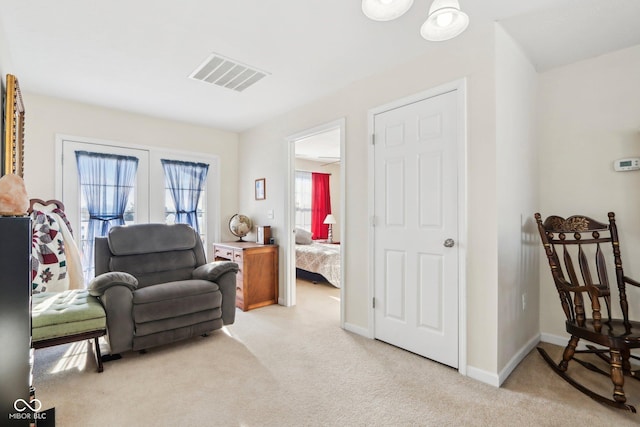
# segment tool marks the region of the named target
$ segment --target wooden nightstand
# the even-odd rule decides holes
[[[278,299],[278,245],[263,245],[251,242],[224,242],[213,244],[214,256],[215,260],[227,260],[235,262],[239,265],[239,271],[236,280],[236,306],[244,311],[277,303]]]

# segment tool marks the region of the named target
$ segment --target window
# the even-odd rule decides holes
[[[81,249],[94,246],[89,242],[89,224],[91,215],[87,201],[83,199],[75,151],[83,151],[99,154],[138,158],[137,172],[122,217],[125,224],[142,223],[163,223],[174,221],[181,210],[187,211],[174,203],[170,188],[166,183],[162,160],[189,165],[192,173],[204,175],[195,210],[196,223],[204,244],[205,254],[212,243],[219,240],[220,231],[219,184],[219,160],[218,156],[201,153],[174,151],[152,147],[128,147],[127,144],[58,135],[56,143],[56,198],[62,200],[78,246]],[[92,264],[93,255],[87,253],[83,258],[83,269]],[[93,278],[93,271],[86,274],[88,279]]]
[[[131,222],[135,209],[135,186],[138,158],[131,156],[125,156],[84,151],[75,151],[76,156],[81,202],[81,249],[83,256],[83,271],[86,282],[94,277],[93,254],[95,237],[105,236],[110,228],[114,225],[124,225],[126,216]]]
[[[177,210],[175,206],[171,192],[169,188],[165,187],[165,194],[164,198],[165,202],[165,224],[171,224],[180,223],[176,219]],[[196,211],[197,213],[198,224],[200,224],[200,229],[199,231],[201,236],[206,236],[206,220],[205,222],[206,212],[205,208],[206,204],[206,187],[205,187],[199,200]]]
[[[167,223],[183,223],[188,224],[198,232],[204,242],[206,238],[204,223],[205,212],[203,200],[206,189],[206,181],[209,165],[207,164],[161,159],[165,177],[165,217]]]
[[[295,173],[295,227],[311,232],[311,205],[312,195],[311,197],[312,187],[311,172],[297,171]]]

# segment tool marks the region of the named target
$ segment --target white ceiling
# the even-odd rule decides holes
[[[295,154],[297,158],[315,161],[325,164],[335,163],[339,161],[341,157],[340,146],[340,128],[319,133],[296,141],[295,148]]]
[[[373,22],[362,15],[359,0],[238,0],[228,1],[196,0],[113,0],[102,2],[71,0],[0,0],[0,37],[8,44],[8,55],[2,69],[17,75],[24,91],[75,100],[138,113],[201,124],[231,131],[242,131],[391,66],[429,53],[437,45],[419,37],[419,28],[426,17],[431,0],[417,0],[407,14],[392,22]],[[470,38],[494,21],[500,21],[504,27],[523,47],[538,70],[542,71],[640,43],[640,0],[460,0],[461,7],[470,17],[470,27],[460,37]],[[213,52],[271,73],[246,91],[239,93],[187,78],[192,71]]]

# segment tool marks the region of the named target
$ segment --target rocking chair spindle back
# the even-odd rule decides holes
[[[626,285],[640,287],[640,283],[624,276],[617,229],[614,213],[610,212],[608,224],[578,215],[565,218],[550,215],[543,223],[540,213],[535,214],[540,236],[566,319],[565,326],[571,337],[560,362],[556,364],[541,347],[537,349],[554,371],[575,387],[599,402],[636,412],[635,407],[627,404],[623,388],[625,374],[638,379],[636,372],[631,370],[630,358],[638,358],[630,354],[631,348],[640,348],[640,323],[629,321]],[[609,399],[583,386],[567,375],[568,364],[572,359],[591,370],[609,376],[614,386],[613,399]],[[612,318],[610,279],[608,275],[606,252],[611,251],[622,319]],[[581,353],[593,353],[610,365],[608,372],[574,356]],[[587,350],[576,350],[580,338],[600,346],[587,345]],[[602,317],[603,304],[606,311],[605,321]]]

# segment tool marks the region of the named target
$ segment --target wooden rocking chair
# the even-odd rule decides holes
[[[556,216],[550,216],[543,223],[539,213],[535,214],[539,232],[566,318],[566,330],[571,336],[560,362],[556,364],[542,348],[538,347],[538,351],[556,373],[572,385],[598,402],[636,413],[635,407],[626,403],[626,396],[623,388],[625,375],[639,380],[640,372],[631,369],[630,358],[640,359],[630,353],[631,349],[640,348],[640,322],[629,321],[626,285],[640,287],[640,283],[624,276],[614,212],[609,212],[609,225],[584,216],[572,216],[566,219]],[[606,398],[579,383],[567,374],[568,365],[571,359],[590,370],[610,377],[613,384],[613,399]],[[611,294],[603,247],[611,244],[622,319],[612,319],[611,314]],[[583,353],[592,353],[609,364],[609,372],[574,356]],[[576,350],[580,338],[598,345],[587,345],[587,350]],[[591,319],[585,308],[585,299],[591,302]],[[603,320],[601,310],[603,302],[608,316]]]

